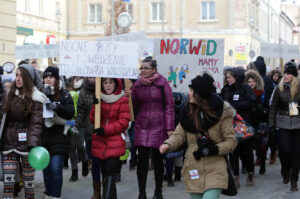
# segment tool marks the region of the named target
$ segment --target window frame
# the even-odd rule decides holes
[[[206,0],[204,1],[200,1],[200,21],[217,21],[216,14],[216,2],[214,1]],[[210,18],[211,16],[211,4],[213,4],[214,11],[213,13],[213,17],[215,18]],[[205,8],[203,8],[204,6],[202,5],[206,4],[206,16],[205,16],[206,18],[202,17],[204,16],[203,10]]]
[[[100,3],[91,3],[89,4],[88,5],[88,10],[87,23],[94,24],[98,24],[102,22],[103,21],[102,14],[102,4]],[[94,19],[92,22],[91,17],[91,6],[93,6],[94,4]],[[99,21],[97,21],[97,17],[98,19],[97,14],[99,11],[100,13]]]
[[[150,15],[150,21],[153,22],[165,22],[166,20],[165,13],[162,12],[165,12],[166,3],[164,2],[150,2],[150,6],[151,10]],[[154,19],[154,17],[153,12],[154,12],[153,8],[153,4],[154,4],[158,5],[156,9],[157,13],[156,19]]]

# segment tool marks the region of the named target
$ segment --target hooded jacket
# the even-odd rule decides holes
[[[229,69],[231,70],[236,81],[234,84],[230,85],[229,84],[223,87],[221,91],[221,97],[225,100],[229,102],[237,112],[237,113],[241,115],[243,119],[253,125],[254,120],[253,119],[253,112],[256,107],[256,98],[253,91],[252,90],[244,81],[244,71],[238,68]]]
[[[99,158],[103,160],[113,157],[119,157],[125,154],[126,146],[125,141],[122,137],[121,134],[125,132],[129,125],[130,117],[129,107],[128,102],[128,98],[123,95],[123,88],[121,79],[117,79],[117,89],[112,93],[116,96],[122,95],[117,101],[111,102],[106,102],[103,100],[101,100],[101,125],[104,129],[104,135],[98,135],[92,134],[92,148],[91,152],[94,157]],[[90,112],[89,117],[91,123],[94,124],[95,120],[95,105]],[[107,95],[112,97],[114,95]]]
[[[28,148],[34,147],[40,145],[40,138],[42,130],[42,123],[43,109],[43,105],[46,101],[45,95],[38,90],[35,86],[32,95],[33,102],[32,111],[28,116],[24,116],[22,104],[24,103],[22,97],[18,95],[18,92],[15,93],[11,100],[12,100],[11,106],[7,112],[4,128],[1,140],[1,148],[4,154],[7,154],[13,152],[23,155],[28,155]],[[20,133],[25,133],[25,137],[20,140]],[[4,102],[7,99],[5,95]]]
[[[164,142],[169,145],[168,152],[173,151],[177,149],[183,144],[187,141],[187,150],[185,154],[184,163],[182,170],[182,175],[184,182],[186,186],[186,191],[190,193],[202,193],[210,189],[216,188],[223,189],[227,189],[228,183],[227,164],[223,156],[234,150],[237,145],[237,142],[235,134],[232,123],[233,113],[234,115],[234,110],[226,101],[224,104],[222,114],[220,119],[218,122],[208,129],[208,133],[209,137],[218,147],[219,151],[218,155],[200,157],[202,158],[200,160],[196,160],[192,153],[198,149],[197,141],[195,133],[185,130],[181,124],[182,123],[178,124],[175,130],[169,139]],[[192,170],[198,170],[199,178],[195,179],[191,179],[190,172]]]
[[[174,107],[174,100],[172,95],[172,91],[167,80],[163,76],[159,74],[159,77],[155,80],[149,85],[144,85],[139,79],[134,85],[132,91],[132,98],[135,115],[135,146],[141,146],[154,148],[158,148],[168,137],[167,132],[168,131],[174,130],[175,125],[174,124],[175,120]]]

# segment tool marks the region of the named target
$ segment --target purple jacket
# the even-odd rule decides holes
[[[148,86],[141,83],[139,79],[134,85],[132,91],[132,96],[133,104],[135,115],[135,135],[134,139],[135,143],[135,146],[142,146],[146,147],[157,148],[168,138],[167,131],[172,131],[175,127],[175,121],[174,102],[171,88],[167,80],[160,73],[158,78]]]

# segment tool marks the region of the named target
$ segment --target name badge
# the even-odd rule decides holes
[[[18,135],[18,139],[20,142],[25,141],[27,141],[27,138],[26,133],[19,133]]]
[[[235,94],[233,97],[233,101],[238,101],[239,99],[239,94]]]
[[[193,169],[195,170],[191,170],[189,171],[190,177],[192,180],[197,179],[199,179],[199,174],[197,169]]]

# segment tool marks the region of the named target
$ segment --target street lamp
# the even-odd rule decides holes
[[[254,56],[254,51],[252,49],[252,34],[253,34],[252,30],[254,27],[255,20],[252,18],[249,19],[250,33],[250,48],[249,55],[251,59],[250,59],[252,63],[252,59],[253,59],[255,55]]]
[[[56,11],[56,19],[58,27],[58,33],[57,31],[58,39],[58,44],[59,42],[60,38],[59,40],[60,36],[59,38],[60,27],[61,13],[60,9],[59,9],[57,10]]]

